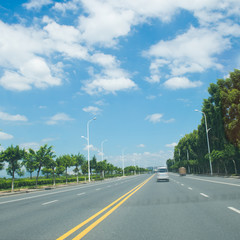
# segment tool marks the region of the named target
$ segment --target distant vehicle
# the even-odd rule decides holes
[[[186,176],[186,168],[184,167],[180,167],[179,170],[179,175],[182,176]]]
[[[166,180],[164,181],[169,181],[169,177],[167,167],[159,167],[157,170],[157,181]]]

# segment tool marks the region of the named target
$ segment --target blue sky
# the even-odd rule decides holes
[[[125,156],[125,165],[133,165],[133,159],[142,167],[165,165],[165,161],[173,156],[174,146],[182,136],[196,129],[201,120],[201,114],[194,112],[194,109],[200,109],[204,98],[208,98],[207,87],[219,78],[226,78],[228,74],[240,65],[239,43],[240,31],[240,0],[169,0],[165,1],[149,0],[75,0],[63,1],[41,0],[17,1],[0,1],[0,137],[1,149],[5,149],[12,144],[37,150],[43,144],[53,145],[57,155],[82,153],[87,155],[87,141],[80,136],[86,136],[86,123],[96,115],[97,120],[90,123],[90,142],[91,156],[95,155],[101,161],[101,142],[107,139],[104,143],[104,157],[115,165],[122,166],[121,156],[123,151]]]

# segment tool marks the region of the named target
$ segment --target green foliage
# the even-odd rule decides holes
[[[97,166],[97,160],[95,154],[92,159],[91,161],[90,159],[90,170],[91,174],[93,169],[96,170]]]
[[[225,80],[222,79],[218,80],[218,84],[220,87],[220,93],[222,105],[222,109],[224,124],[225,132],[229,142],[240,148],[240,93],[240,70],[234,70],[236,71],[230,73],[230,77]]]
[[[21,164],[20,164],[19,160],[23,159],[26,154],[25,150],[20,149],[18,145],[14,147],[11,144],[11,146],[6,149],[6,150],[1,152],[0,156],[0,160],[1,159],[7,162],[8,162],[7,174],[11,176],[12,176],[12,192],[14,189],[14,183],[15,173],[16,173],[20,176],[22,176],[24,174],[21,168]]]
[[[230,73],[230,77],[225,80],[221,79],[215,84],[212,83],[208,89],[210,95],[208,99],[204,99],[201,111],[205,113],[207,122],[207,128],[211,153],[213,172],[229,174],[229,172],[237,174],[238,170],[240,167],[240,157],[239,159],[240,151],[240,70],[236,70],[232,73]],[[206,128],[204,115],[201,120],[201,124],[198,126],[198,130],[194,130],[192,133],[188,134],[181,138],[174,150],[174,165],[171,160],[167,160],[168,169],[177,170],[181,165],[191,172],[205,173],[209,171],[209,159],[206,135]]]
[[[35,170],[37,170],[36,185],[37,187],[38,181],[39,174],[43,166],[47,166],[51,160],[55,157],[54,153],[52,150],[53,147],[51,146],[48,147],[46,143],[43,147],[42,145],[38,151],[34,151],[33,149],[29,149],[29,157],[33,159],[34,163]]]

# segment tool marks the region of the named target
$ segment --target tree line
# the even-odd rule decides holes
[[[12,192],[14,189],[14,182],[16,175],[20,176],[24,176],[25,172],[24,173],[23,166],[30,175],[30,179],[32,179],[33,173],[36,173],[36,188],[38,185],[38,181],[40,173],[46,176],[47,178],[52,177],[53,181],[53,185],[55,185],[55,178],[61,176],[65,175],[67,184],[69,174],[68,173],[69,169],[73,167],[73,171],[78,180],[79,175],[83,174],[84,175],[88,173],[88,162],[83,154],[68,154],[62,155],[56,158],[56,156],[53,150],[53,146],[49,146],[46,144],[42,146],[37,150],[29,149],[27,152],[25,149],[21,149],[18,145],[14,147],[12,145],[5,150],[0,153],[0,170],[2,170],[4,166],[4,162],[8,162],[8,167],[6,168],[7,174],[12,177]],[[96,156],[92,156],[94,157],[90,160],[90,173],[100,174],[103,179],[105,173],[109,174],[122,173],[122,169],[113,165],[113,164],[107,162],[107,160],[97,161]],[[145,169],[140,169],[137,167],[125,167],[125,173],[128,173],[132,171],[138,171],[140,170],[145,171]]]
[[[167,159],[167,165],[169,169],[176,170],[184,165],[189,173],[210,173],[210,168],[209,159],[211,159],[213,173],[222,174],[239,174],[240,168],[240,70],[235,69],[233,73],[232,71],[227,79],[219,79],[216,84],[211,83],[208,89],[209,95],[210,95],[208,99],[204,99],[201,111],[205,113],[207,122],[207,131],[203,114],[201,122],[197,129],[181,138],[174,149],[174,159]],[[209,157],[207,144],[206,131],[209,137],[210,156]]]

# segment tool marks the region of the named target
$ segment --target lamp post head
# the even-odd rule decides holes
[[[82,136],[80,137],[86,140],[87,140],[89,139],[84,136]]]

